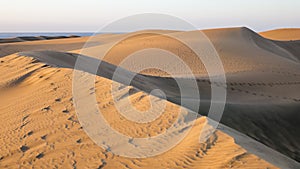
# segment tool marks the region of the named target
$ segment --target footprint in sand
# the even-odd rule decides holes
[[[43,153],[39,153],[36,157],[38,159],[40,159],[44,157],[44,154]]]
[[[23,152],[27,152],[25,151],[29,150],[29,147],[25,145],[24,145],[20,147],[20,150]]]

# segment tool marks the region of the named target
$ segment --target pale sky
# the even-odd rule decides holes
[[[147,0],[56,0],[1,0],[0,15],[0,32],[93,32],[115,20],[131,15],[143,13],[158,13],[171,15],[186,20],[200,29],[220,27],[227,27],[246,26],[256,31],[260,31],[278,28],[300,27],[300,0]]]

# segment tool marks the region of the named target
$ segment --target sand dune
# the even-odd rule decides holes
[[[0,43],[12,43],[17,42],[32,41],[49,40],[53,39],[57,39],[72,38],[76,38],[81,36],[71,35],[73,36],[29,36],[19,37],[3,39],[0,39]]]
[[[4,121],[0,124],[2,130],[0,140],[3,146],[1,146],[1,167],[14,167],[28,168],[32,166],[39,167],[49,167],[80,168],[84,167],[95,168],[166,168],[197,168],[201,167],[208,168],[228,168],[232,167],[253,168],[277,168],[272,165],[249,153],[242,148],[235,144],[233,139],[218,130],[206,144],[198,144],[199,131],[205,122],[205,118],[198,119],[196,125],[184,141],[169,152],[156,157],[144,159],[133,159],[120,157],[104,150],[96,145],[85,133],[78,122],[72,102],[72,70],[70,69],[49,67],[42,63],[36,63],[35,60],[29,57],[23,57],[16,55],[11,55],[1,59],[1,71],[7,73],[2,75],[1,80],[1,84],[5,84],[6,92],[1,94],[1,100],[6,101],[1,103],[1,117]],[[164,114],[166,114],[153,123],[145,125],[128,125],[129,121],[120,120],[121,116],[111,104],[111,98],[106,96],[110,88],[111,80],[98,77],[96,85],[97,98],[100,107],[107,118],[111,125],[125,134],[136,136],[142,136],[149,133],[155,135],[160,133],[162,129],[166,128],[172,120],[174,112],[180,108],[176,104],[168,103],[170,107]],[[141,102],[133,102],[136,107],[147,104],[147,99],[142,99]],[[141,96],[148,94],[141,92],[136,93]],[[161,122],[165,125],[156,125]],[[106,86],[106,90],[103,90],[103,86]],[[15,96],[13,93],[19,93]]]
[[[197,76],[197,84],[201,93],[201,101],[200,114],[205,115],[210,104],[210,85],[216,85],[227,88],[227,102],[222,121],[225,126],[216,131],[206,143],[199,143],[199,132],[208,120],[204,117],[200,117],[185,139],[173,149],[165,153],[155,157],[144,159],[133,159],[117,156],[97,146],[85,133],[80,125],[76,116],[72,100],[72,69],[83,45],[89,55],[84,57],[87,64],[96,62],[97,52],[104,50],[106,45],[125,35],[101,35],[88,46],[84,45],[88,38],[82,38],[0,44],[1,53],[0,64],[1,79],[0,84],[1,111],[0,118],[4,120],[1,126],[0,141],[4,146],[0,148],[0,167],[55,167],[80,168],[84,167],[99,168],[240,168],[299,168],[299,136],[297,132],[299,119],[297,114],[299,109],[300,94],[298,91],[300,83],[299,69],[299,56],[296,52],[299,46],[285,43],[278,43],[264,38],[247,28],[234,28],[230,29],[205,30],[204,32],[209,38],[217,50],[224,65],[227,79],[226,85],[209,82],[203,63],[192,53],[179,43],[163,35],[149,34],[141,32],[140,36],[131,37],[123,43],[118,44],[104,57],[97,74],[95,90],[99,107],[107,120],[115,129],[124,134],[134,137],[141,137],[157,135],[167,129],[174,120],[174,116],[180,107],[180,94],[174,80],[167,74],[159,70],[150,69],[146,71],[139,72],[128,87],[136,91],[128,96],[135,108],[146,111],[149,107],[149,92],[158,87],[166,93],[167,101],[160,98],[160,102],[166,102],[167,107],[163,115],[153,122],[144,124],[136,124],[124,119],[116,109],[110,96],[113,71],[119,66],[123,67],[125,74],[129,76],[139,69],[139,65],[119,65],[126,56],[135,51],[151,47],[166,48],[183,59]],[[165,68],[174,70],[176,77],[184,81],[190,81],[180,67],[174,68],[170,66]],[[271,152],[268,146],[286,155],[282,155],[278,153],[266,154]],[[178,34],[185,35],[187,32],[163,32],[169,34]],[[82,67],[82,71],[89,72],[88,67]],[[118,83],[124,83],[125,78],[120,78]],[[243,133],[251,137],[247,142],[247,136],[238,133]],[[157,57],[163,58],[159,52]],[[258,146],[263,149],[255,150]],[[227,126],[239,131],[232,130]],[[259,141],[257,144],[253,139]]]
[[[66,51],[75,49],[79,49],[83,46],[87,39],[87,37],[83,37],[81,38],[75,38],[61,39],[42,41],[29,41],[25,42],[9,43],[4,43],[0,44],[0,57],[6,56],[12,54],[23,51],[40,50],[49,50]]]
[[[254,32],[247,28],[231,28],[229,29],[204,30],[205,33],[215,47],[223,63],[224,68],[227,73],[241,72],[245,71],[273,69],[281,69],[281,67],[288,67],[294,70],[299,70],[298,61],[298,55],[294,55],[290,52],[269,40],[262,38]],[[201,60],[185,46],[179,42],[172,39],[164,35],[152,33],[147,35],[143,34],[138,34],[134,36],[130,36],[113,47],[103,58],[104,61],[116,65],[120,65],[124,58],[136,51],[151,48],[167,49],[169,51],[177,55],[190,67],[194,74],[199,75],[207,75],[206,70]],[[85,47],[84,54],[88,56],[99,58],[98,54],[105,49],[109,45],[109,41],[108,43],[91,47]],[[137,54],[136,58],[146,59],[150,57],[154,58],[155,57],[160,58],[160,61],[163,62],[164,53],[156,53],[152,56],[144,56],[143,53],[139,55]],[[127,65],[125,68],[131,71],[138,69],[144,65],[136,64],[138,65]],[[165,73],[157,71],[151,71],[145,74],[151,75],[166,76]],[[187,33],[185,32],[171,32],[168,34],[184,35]],[[183,74],[181,67],[174,70],[179,75]],[[172,69],[172,65],[166,65],[165,69]],[[81,51],[79,50],[74,50],[70,52],[78,53]],[[190,41],[193,41],[194,36],[190,36]],[[95,39],[101,41],[101,36]],[[204,39],[202,43],[207,43]],[[294,50],[298,49],[294,46]]]
[[[300,29],[296,28],[291,28],[287,29],[279,29],[273,30],[262,32],[259,34],[267,38],[274,40],[285,41],[300,40]]]
[[[299,161],[299,157],[294,150],[299,148],[298,140],[300,137],[297,132],[299,118],[298,114],[300,93],[296,91],[299,87],[299,68],[299,55],[295,51],[300,48],[296,45],[290,45],[290,42],[275,42],[264,38],[247,28],[231,28],[227,29],[205,30],[204,32],[212,42],[216,48],[223,63],[227,79],[227,83],[222,85],[228,88],[227,103],[225,111],[222,121],[227,125],[247,134],[252,137],[277,150]],[[161,48],[167,48],[172,52],[176,53],[181,59],[185,61],[195,74],[205,76],[206,72],[202,63],[179,43],[173,41],[162,35],[149,34],[147,35],[143,34],[138,36],[134,36],[115,46],[103,59],[104,60],[115,65],[119,65],[124,58],[134,51],[155,46]],[[146,84],[153,84],[153,86],[160,86],[167,94],[168,100],[180,104],[178,89],[163,84],[173,84],[169,80],[157,77],[151,80]],[[202,106],[200,110],[205,115],[209,106],[206,101],[210,99],[210,91],[208,79],[203,78],[198,84],[201,90]],[[85,52],[91,56],[97,57],[97,52],[103,50],[102,46],[93,46]],[[163,72],[150,70],[150,71],[141,73],[154,76],[168,76]],[[139,64],[129,65],[123,68],[133,71],[138,69]],[[152,90],[144,86],[140,87],[137,83],[135,86],[147,92]],[[179,76],[184,76],[181,68],[176,67]],[[171,32],[171,34],[185,34],[185,32]],[[160,55],[160,62],[163,62],[163,55]],[[285,119],[279,118],[285,114]],[[178,52],[178,48],[182,50]],[[285,126],[284,130],[281,126]]]
[[[297,154],[292,153],[294,149],[298,149],[299,145],[297,140],[299,137],[296,129],[300,126],[297,123],[298,119],[297,114],[299,107],[299,93],[296,92],[299,84],[293,75],[290,77],[285,74],[282,75],[277,73],[264,72],[262,73],[256,72],[248,73],[242,72],[242,73],[227,74],[227,84],[222,84],[230,89],[227,93],[227,104],[221,122],[226,125],[246,134],[284,154],[296,159],[298,158]],[[165,93],[168,101],[181,105],[193,110],[193,107],[188,107],[191,105],[182,105],[181,99],[187,97],[192,100],[191,95],[184,96],[180,95],[180,91],[174,79],[163,77],[137,74],[131,83],[131,85],[149,94],[153,90],[158,88]],[[33,57],[48,64],[66,68],[73,68],[76,60],[76,55],[56,52],[47,51],[45,52],[31,52],[19,53],[22,55]],[[208,109],[210,105],[210,86],[209,79],[203,78],[197,80],[201,95],[201,106],[198,111],[202,115],[207,115]],[[117,67],[106,62],[102,62],[98,70],[97,75],[111,80]],[[95,63],[97,59],[85,57],[86,65]],[[124,70],[125,74],[121,76],[129,77],[134,73]],[[118,82],[126,84],[126,79],[120,79]],[[185,79],[180,76],[180,81],[188,81],[191,79]],[[92,73],[83,66],[81,70]],[[281,82],[276,81],[276,79],[281,79]],[[279,117],[284,116],[286,117],[283,119]],[[221,85],[216,83],[211,85]],[[64,58],[62,61],[58,58]]]

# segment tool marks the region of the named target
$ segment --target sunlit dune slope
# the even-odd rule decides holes
[[[1,106],[0,117],[2,121],[0,126],[1,130],[0,144],[4,145],[0,147],[0,166],[4,168],[29,168],[33,167],[40,168],[64,167],[65,168],[81,168],[85,167],[96,168],[203,168],[276,168],[255,156],[246,152],[244,149],[236,145],[233,139],[217,130],[205,144],[199,144],[198,140],[199,136],[199,132],[206,121],[204,117],[198,119],[194,128],[183,141],[170,151],[155,157],[144,159],[133,159],[120,157],[112,154],[97,146],[85,133],[78,122],[73,105],[72,98],[72,69],[57,68],[46,66],[42,63],[37,62],[32,58],[15,55],[11,55],[1,58],[0,71],[2,72],[1,77]],[[111,80],[97,77],[95,89],[100,108],[112,126],[123,133],[134,136],[142,136],[149,133],[154,135],[162,132],[168,125],[172,121],[173,115],[180,107],[167,101],[168,108],[163,116],[156,121],[150,124],[144,125],[131,124],[125,120],[123,120],[113,106],[111,98],[106,96],[110,90]],[[148,105],[148,95],[140,91],[131,96],[132,104],[138,108],[143,109]],[[156,123],[160,123],[159,127]]]
[[[274,40],[285,41],[300,40],[300,29],[298,28],[289,28],[285,29],[278,29],[262,32],[259,34],[266,38]]]

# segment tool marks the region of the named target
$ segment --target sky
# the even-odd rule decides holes
[[[54,0],[0,0],[1,4],[0,9],[0,32],[94,32],[98,30],[102,27],[116,20],[132,15],[144,13],[158,13],[171,15],[182,19],[192,24],[199,29],[246,26],[256,31],[261,31],[279,28],[291,28],[296,27],[300,28],[300,0],[146,0]]]

